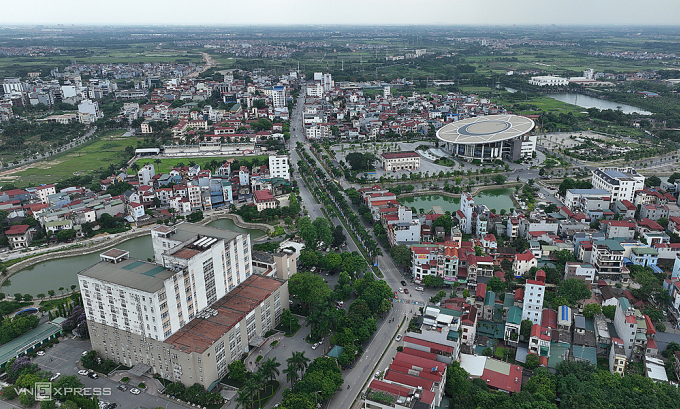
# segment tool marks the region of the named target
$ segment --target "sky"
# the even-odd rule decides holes
[[[679,25],[680,0],[572,0],[432,0],[428,1],[408,0],[291,0],[287,1],[275,0],[202,0],[198,1],[176,0],[32,0],[28,3],[14,0],[1,0],[0,25],[59,24],[98,25],[218,25],[231,26],[254,25],[424,25],[433,24],[456,25],[530,25],[534,24],[579,25]]]

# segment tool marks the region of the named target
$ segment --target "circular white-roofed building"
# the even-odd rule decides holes
[[[506,114],[504,115],[497,115],[474,117],[451,123],[444,126],[437,131],[437,138],[444,143],[444,149],[467,161],[478,159],[482,161],[493,161],[497,159],[506,158],[513,161],[525,157],[531,157],[536,148],[536,137],[528,134],[534,127],[534,122],[529,118],[516,115]]]

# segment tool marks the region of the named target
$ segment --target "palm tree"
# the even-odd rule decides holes
[[[256,385],[249,379],[245,384],[243,388],[239,392],[236,400],[238,408],[249,408],[253,406],[254,400],[254,395],[257,390]]]
[[[55,293],[55,291],[53,290],[48,290],[48,293],[50,297],[54,297]]]
[[[66,289],[63,287],[61,287],[58,289],[62,294],[63,296],[63,291]]]
[[[162,160],[157,158],[157,159],[154,160],[154,163],[159,164],[163,163],[162,162]]]
[[[254,384],[257,395],[257,401],[259,402],[261,399],[262,390],[266,387],[267,382],[267,378],[266,378],[261,370],[259,370],[252,374],[250,380]]]
[[[70,287],[72,292],[74,292],[77,287],[77,285],[71,285],[71,287]]]
[[[281,366],[281,363],[277,362],[276,357],[272,358],[269,358],[261,365],[260,370],[265,378],[271,381],[275,380],[276,376],[280,375],[279,367]]]
[[[307,368],[310,361],[310,359],[305,356],[303,351],[301,352],[293,352],[291,358],[288,358],[287,361],[290,365],[292,363],[298,371],[304,372]]]
[[[139,164],[135,163],[133,163],[130,167],[133,171],[137,172],[140,168]]]
[[[297,367],[291,362],[289,362],[287,368],[283,370],[283,372],[286,376],[286,381],[290,382],[291,384],[291,390],[293,387],[295,382],[299,379],[298,374]]]

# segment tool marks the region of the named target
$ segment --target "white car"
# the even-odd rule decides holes
[[[35,354],[38,356],[43,356],[45,355],[45,351],[39,351]]]
[[[131,394],[136,395],[138,395],[142,392],[137,388],[131,388],[130,391]]]
[[[424,291],[423,287],[416,287],[415,290],[418,291]]]
[[[78,374],[82,376],[86,376],[88,375],[88,371],[86,370],[80,370],[79,369]]]
[[[398,289],[399,293],[403,293],[404,292],[403,288],[400,288]]]
[[[403,335],[399,334],[397,335],[395,340],[398,342],[402,340],[402,336]]]
[[[59,378],[61,374],[59,372],[55,373],[50,379],[50,382],[52,382]]]
[[[87,355],[89,351],[83,351],[81,354],[81,356],[86,356]]]
[[[313,343],[312,349],[314,350],[318,348],[319,344],[318,342],[314,344]]]

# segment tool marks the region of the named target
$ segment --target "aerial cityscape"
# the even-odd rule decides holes
[[[277,24],[265,1],[259,25],[251,8],[233,8],[243,19],[238,25],[216,22],[208,7],[202,23],[193,9],[181,20],[181,4],[152,16],[148,5],[123,2],[133,15],[128,22],[96,16],[90,23],[47,6],[34,15],[10,5],[5,11],[21,15],[16,21],[0,20],[0,384],[0,409],[271,409],[680,408],[680,30],[667,20],[679,6],[658,0],[659,22],[619,10],[597,21],[573,21],[573,11],[540,20],[490,12],[488,24],[472,19],[465,25],[443,21],[451,5],[435,2],[443,17],[414,10],[412,25],[400,11],[351,23],[348,11],[319,6],[320,19],[312,25],[308,11],[283,10]]]

